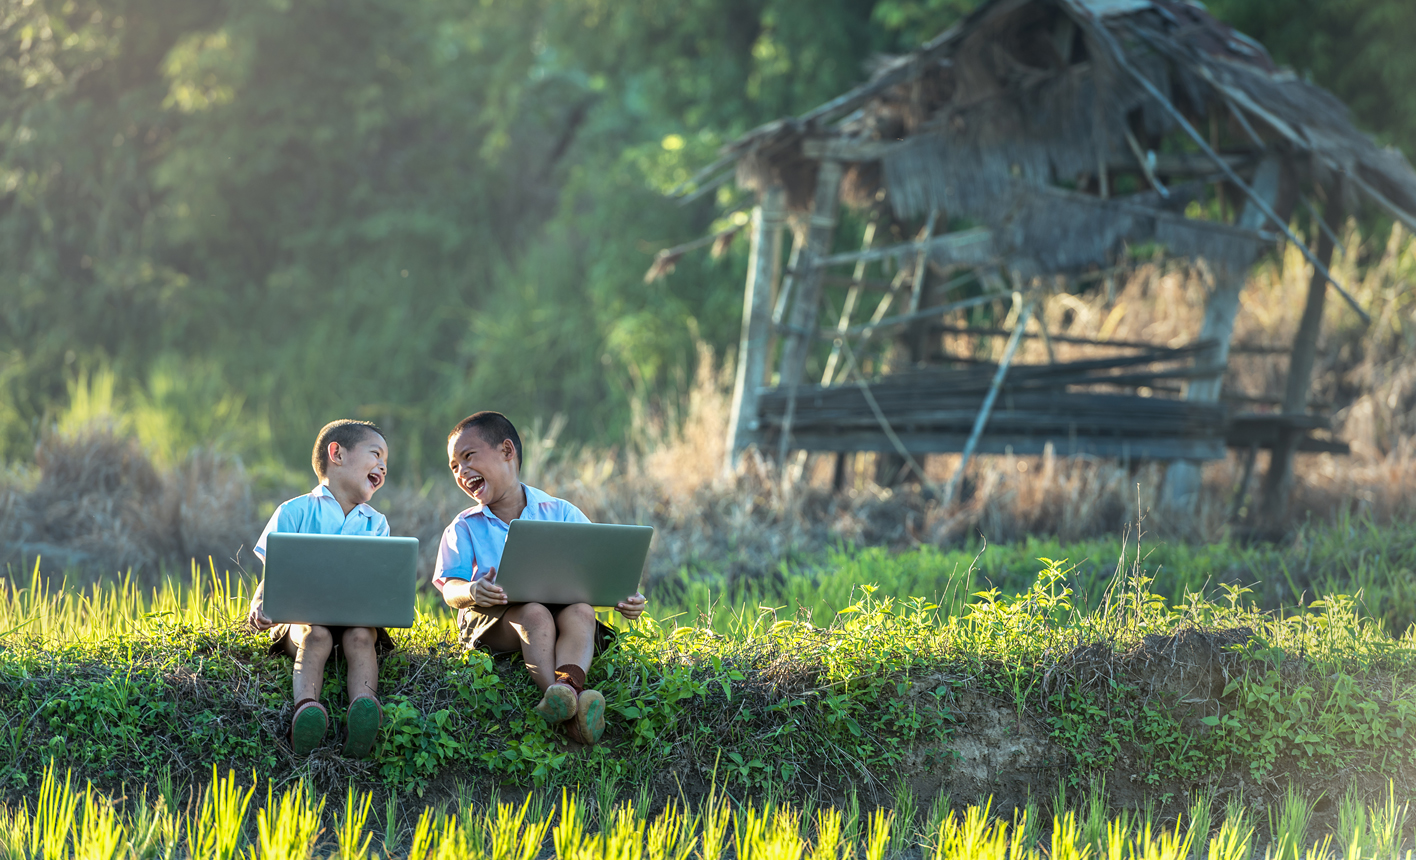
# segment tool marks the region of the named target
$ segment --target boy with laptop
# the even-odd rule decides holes
[[[294,658],[293,687],[295,706],[290,733],[291,748],[298,755],[307,755],[321,743],[329,725],[328,713],[319,702],[325,664],[334,649],[342,647],[347,660],[349,705],[344,755],[362,759],[370,754],[381,723],[381,707],[377,698],[378,652],[392,650],[392,642],[385,629],[274,623],[264,612],[264,580],[252,598],[247,620],[256,630],[269,631],[272,653],[284,653]],[[320,430],[312,454],[312,466],[320,482],[309,494],[284,502],[274,512],[253,550],[265,562],[267,538],[273,533],[290,533],[387,537],[390,531],[386,518],[367,503],[386,480],[388,452],[383,432],[371,422],[345,419],[329,423]]]
[[[458,610],[458,625],[464,645],[500,652],[520,651],[533,681],[544,695],[534,710],[550,724],[564,724],[570,737],[586,745],[597,742],[604,730],[605,696],[584,686],[592,657],[602,649],[612,633],[596,619],[593,607],[586,603],[511,603],[496,578],[511,521],[518,519],[586,523],[590,520],[575,506],[519,481],[523,445],[513,424],[502,413],[482,411],[465,418],[454,427],[448,437],[449,465],[457,485],[478,504],[460,513],[443,532],[433,581],[447,604]],[[632,621],[641,616],[647,600],[637,592],[615,605],[625,619]]]

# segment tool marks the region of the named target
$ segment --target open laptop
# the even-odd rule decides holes
[[[412,627],[415,620],[418,542],[416,538],[273,533],[267,536],[265,566],[264,613],[275,622],[367,627]]]
[[[512,603],[532,602],[560,604],[587,603],[593,606],[613,606],[638,591],[654,529],[649,526],[562,522],[516,519],[510,523],[503,555],[495,579]]]

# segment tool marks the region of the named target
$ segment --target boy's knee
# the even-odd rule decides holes
[[[525,629],[532,630],[543,629],[554,625],[554,619],[549,611],[544,605],[537,603],[529,603],[522,606],[517,614],[517,624]]]
[[[306,628],[302,637],[301,647],[310,648],[326,649],[333,646],[333,637],[331,631],[326,627],[318,625],[311,625]]]
[[[364,627],[348,628],[344,633],[342,639],[344,648],[348,651],[365,651],[373,649],[376,641],[376,636],[373,629]]]
[[[578,627],[586,627],[594,624],[595,618],[595,611],[591,605],[584,603],[578,603],[566,607],[560,614],[561,624],[572,624]]]

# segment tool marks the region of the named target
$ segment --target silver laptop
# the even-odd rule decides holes
[[[512,603],[534,602],[560,604],[587,603],[594,606],[613,606],[638,591],[641,578],[645,568],[653,530],[650,526],[560,522],[517,519],[511,522],[501,562],[494,579]]]
[[[383,627],[412,627],[415,621],[418,539],[410,537],[383,537],[274,533],[267,536],[265,568],[264,613],[275,622],[338,626]]]

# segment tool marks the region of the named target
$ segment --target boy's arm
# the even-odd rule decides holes
[[[258,585],[253,595],[247,618],[248,624],[259,631],[264,631],[276,625],[263,611],[263,595],[264,581],[262,580]]]
[[[616,610],[628,621],[632,622],[638,619],[643,612],[647,604],[647,600],[641,593],[637,592],[616,605]]]
[[[471,540],[459,532],[457,520],[445,529],[441,539],[432,584],[439,590],[446,604],[455,609],[506,604],[507,600],[503,591],[495,582],[496,568],[489,568],[481,576],[477,566]]]
[[[287,510],[288,503],[278,506],[267,523],[253,550],[254,554],[264,563],[266,556],[266,545],[268,536],[272,533],[298,530],[291,521],[291,512]],[[274,622],[263,613],[263,598],[264,580],[262,579],[253,594],[247,617],[248,624],[260,632],[274,626]]]

